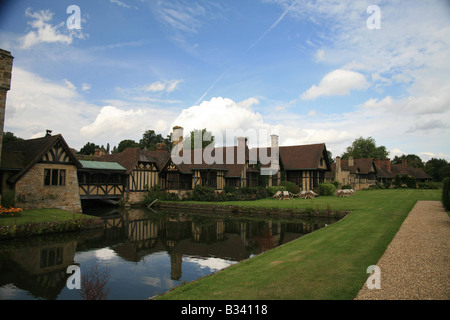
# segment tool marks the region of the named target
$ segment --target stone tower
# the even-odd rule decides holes
[[[0,130],[1,128],[0,137],[0,160],[1,162],[2,143],[5,114],[6,100],[7,91],[10,90],[10,87],[12,71],[13,57],[10,52],[0,49]]]

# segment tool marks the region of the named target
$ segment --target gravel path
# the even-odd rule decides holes
[[[365,283],[355,299],[361,300],[450,300],[449,268],[450,256],[449,246],[450,242],[450,219],[440,201],[418,201],[407,217],[383,255],[377,263],[380,271],[380,289],[369,289]],[[370,283],[375,284],[375,280]]]

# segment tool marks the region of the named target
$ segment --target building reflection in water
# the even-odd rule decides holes
[[[69,275],[66,272],[68,266],[75,264],[74,257],[77,252],[108,247],[115,251],[119,257],[127,261],[138,262],[153,253],[166,252],[170,255],[170,279],[177,280],[182,278],[183,257],[194,257],[201,259],[217,258],[237,262],[278,246],[333,222],[329,219],[302,220],[298,219],[287,220],[271,219],[249,219],[239,216],[229,216],[225,217],[184,213],[169,213],[155,212],[139,208],[135,209],[115,209],[100,216],[104,219],[104,228],[87,232],[38,237],[16,241],[0,241],[1,254],[0,259],[0,287],[10,284],[29,292],[32,296],[47,299],[56,299],[63,288]]]

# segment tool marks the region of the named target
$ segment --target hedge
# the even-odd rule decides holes
[[[443,180],[443,187],[442,202],[444,206],[447,211],[450,211],[450,177],[448,177]]]

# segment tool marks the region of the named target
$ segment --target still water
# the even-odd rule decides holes
[[[76,233],[43,236],[26,239],[0,241],[0,299],[6,300],[78,300],[83,299],[83,288],[69,290],[66,283],[70,275],[66,272],[69,265],[77,265],[80,269],[81,278],[85,275],[105,275],[103,282],[97,281],[97,286],[104,284],[104,289],[107,299],[146,299],[165,292],[172,288],[215,272],[309,233],[337,220],[327,218],[303,219],[294,219],[246,217],[237,215],[225,215],[221,216],[202,213],[180,212],[157,212],[141,208],[124,209],[110,208],[91,208],[88,213],[104,218],[104,228]],[[95,282],[92,277],[88,277],[91,282]]]

